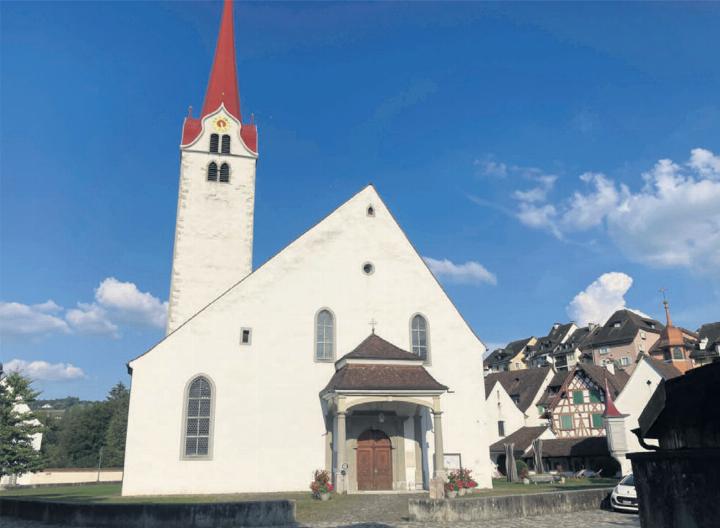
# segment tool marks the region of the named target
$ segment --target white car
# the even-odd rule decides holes
[[[614,510],[621,511],[638,512],[638,502],[636,489],[635,487],[633,474],[629,474],[623,478],[611,493],[611,505]]]

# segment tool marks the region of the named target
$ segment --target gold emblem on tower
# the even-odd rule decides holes
[[[216,132],[224,132],[228,131],[230,123],[228,117],[223,114],[218,115],[213,121],[213,126]]]

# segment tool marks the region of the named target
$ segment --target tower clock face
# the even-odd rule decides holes
[[[213,120],[213,126],[216,132],[225,132],[229,129],[230,121],[226,116],[222,114],[218,116]]]

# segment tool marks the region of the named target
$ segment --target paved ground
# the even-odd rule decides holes
[[[499,521],[471,522],[456,522],[444,524],[428,523],[395,522],[379,523],[351,523],[344,522],[309,524],[303,524],[304,527],[315,528],[425,528],[431,527],[446,528],[575,528],[579,526],[585,528],[615,528],[622,527],[635,528],[640,527],[638,516],[633,514],[623,514],[598,510],[584,512],[536,517],[518,518]],[[0,528],[61,528],[56,525],[0,518]]]

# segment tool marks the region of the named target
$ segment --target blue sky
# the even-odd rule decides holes
[[[530,335],[543,335],[554,321],[593,319],[622,304],[661,317],[659,287],[667,288],[676,323],[693,329],[720,316],[720,72],[715,63],[720,53],[720,6],[710,3],[554,4],[242,3],[235,10],[241,102],[245,119],[254,112],[262,154],[258,165],[254,262],[256,267],[368,182],[373,182],[422,255],[431,259],[441,281],[480,337],[491,346]],[[2,180],[0,298],[1,360],[32,372],[47,398],[69,394],[100,399],[116,380],[129,381],[124,364],[162,337],[163,304],[168,294],[177,193],[180,128],[188,106],[201,107],[217,34],[221,4],[205,2],[2,3],[1,172]]]

